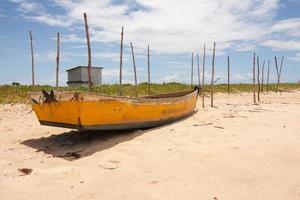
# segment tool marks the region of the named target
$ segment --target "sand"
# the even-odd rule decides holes
[[[154,129],[117,132],[92,132],[83,134],[69,129],[41,126],[28,105],[19,104],[13,105],[6,104],[0,106],[0,199],[56,199],[194,199],[221,200],[225,199],[252,200],[257,199],[280,200],[291,200],[300,199],[300,91],[293,91],[280,94],[261,95],[262,102],[258,105],[252,105],[252,94],[248,93],[236,94],[215,94],[215,108],[208,108],[209,99],[205,99],[208,107],[203,111],[200,100],[195,114],[181,121]],[[20,172],[20,168],[29,168],[33,171],[27,175]]]

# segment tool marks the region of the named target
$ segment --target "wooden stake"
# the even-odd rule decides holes
[[[253,60],[253,96],[254,104],[256,104],[256,90],[255,75],[255,66],[256,56],[254,51]]]
[[[193,88],[193,72],[194,58],[194,53],[192,53],[192,57],[191,66],[191,88]]]
[[[260,73],[259,60],[259,56],[257,56],[257,78],[258,92],[257,96],[258,98],[258,103],[260,100]]]
[[[205,84],[205,53],[206,47],[204,44],[203,55],[203,59],[202,74],[202,106],[204,109],[205,105],[204,99],[205,95],[204,97],[205,94],[205,90],[204,92],[205,87],[204,82]]]
[[[34,58],[33,43],[32,33],[33,32],[29,31],[30,38],[31,52],[32,66],[32,86],[36,85],[35,84],[34,67],[35,69],[34,64]]]
[[[87,41],[88,51],[88,78],[89,86],[89,90],[92,91],[93,84],[91,78],[91,49],[90,44],[89,29],[87,20],[87,16],[85,12],[84,15],[85,28]]]
[[[124,29],[122,26],[121,37],[120,52],[120,65],[119,80],[119,96],[122,96],[122,72],[123,56],[123,41]]]
[[[268,60],[268,64],[267,77],[267,94],[269,90],[269,72],[270,60]]]
[[[148,46],[148,51],[147,56],[148,60],[147,58],[148,62],[148,94],[150,97],[151,94],[150,83],[151,85],[150,80],[150,55],[149,44]]]
[[[137,81],[136,66],[134,54],[132,42],[130,43],[131,45],[132,58],[133,62],[134,73],[135,83],[135,94],[137,98],[138,96],[138,92]]]
[[[200,72],[200,67],[199,58],[199,54],[197,51],[197,60],[198,74],[198,88],[199,94],[200,96],[201,87]]]
[[[59,66],[60,50],[60,35],[61,34],[57,33],[57,50],[56,65],[56,90],[58,90],[59,82]]]
[[[228,74],[228,93],[230,93],[230,59],[228,55],[227,59],[228,65],[228,70],[227,68]]]
[[[264,73],[265,59],[263,62],[262,70],[261,83],[261,91],[263,94],[264,90]]]
[[[210,88],[211,98],[211,107],[213,107],[213,91],[214,77],[214,72],[215,58],[215,51],[216,43],[214,42],[213,52],[212,65],[212,71],[211,84]]]
[[[278,69],[277,59],[275,55],[275,60],[277,75],[277,79],[276,94],[278,92],[279,88],[280,80],[282,69],[283,62],[284,56],[282,56],[280,67],[280,69]]]

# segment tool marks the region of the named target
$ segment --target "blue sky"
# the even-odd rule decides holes
[[[206,83],[209,79],[211,66],[212,43],[216,40],[216,78],[220,78],[220,82],[226,82],[227,55],[231,57],[232,82],[251,82],[252,59],[253,51],[259,55],[261,61],[270,59],[271,80],[275,82],[275,75],[274,56],[285,56],[282,77],[282,82],[299,82],[300,75],[300,0],[281,1],[277,0],[210,0],[159,0],[155,1],[145,0],[46,0],[42,1],[32,0],[0,0],[0,84],[9,84],[15,81],[24,84],[31,84],[31,65],[29,39],[29,29],[33,32],[37,84],[55,84],[56,33],[61,32],[61,56],[60,85],[66,85],[67,77],[65,70],[78,65],[87,65],[87,52],[83,21],[83,12],[87,12],[91,35],[92,51],[92,66],[104,66],[103,77],[104,83],[118,83],[120,30],[123,25],[125,29],[124,42],[124,82],[133,82],[133,70],[129,42],[133,42],[136,54],[138,73],[138,82],[145,82],[147,70],[146,49],[149,43],[151,52],[151,78],[153,82],[164,82],[173,81],[190,83],[191,52],[199,52],[202,64],[203,44],[207,45]],[[195,70],[195,82],[198,76]]]

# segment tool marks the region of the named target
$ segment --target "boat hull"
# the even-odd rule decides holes
[[[196,105],[197,97],[197,90],[187,92],[175,93],[146,97],[137,98],[105,96],[93,93],[75,92],[57,92],[56,97],[57,101],[54,101],[45,103],[39,94],[31,94],[30,96],[34,100],[32,104],[33,109],[42,125],[61,127],[83,130],[116,130],[135,129],[148,128],[163,125],[183,118],[193,113]],[[42,100],[42,103],[37,103]]]

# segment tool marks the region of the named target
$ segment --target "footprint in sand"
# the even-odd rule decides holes
[[[98,166],[100,167],[107,170],[113,170],[119,168],[120,161],[115,160],[111,160],[109,161],[105,161]]]

